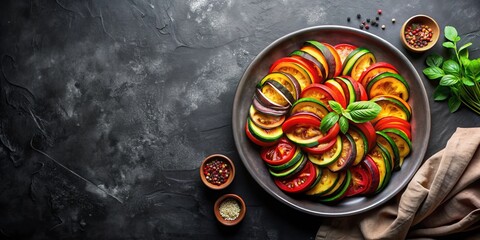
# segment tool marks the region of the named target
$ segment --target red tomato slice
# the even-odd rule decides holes
[[[340,131],[340,126],[337,121],[330,129],[329,129],[326,135],[318,140],[318,141],[320,144],[325,143],[332,141],[332,139],[336,139],[336,137]]]
[[[322,102],[323,103],[331,110],[330,105],[329,107],[328,101],[337,99],[335,91],[334,93],[331,88],[323,84],[315,83],[308,86],[304,89],[303,90],[300,95],[300,98],[305,98],[307,97],[316,99]]]
[[[245,131],[248,138],[254,143],[259,146],[265,147],[266,146],[271,146],[277,143],[277,141],[271,142],[266,142],[262,141],[254,136],[250,131],[248,127],[248,121],[247,121],[245,129],[246,129]]]
[[[316,178],[316,168],[312,162],[307,161],[305,167],[298,173],[291,177],[285,178],[275,178],[274,183],[283,191],[289,193],[298,193],[307,190],[313,183]]]
[[[386,129],[392,128],[397,129],[405,133],[410,140],[412,139],[411,134],[411,130],[403,125],[399,123],[393,122],[389,123],[384,123],[379,125],[375,125],[375,129],[379,131]]]
[[[411,127],[410,122],[404,119],[399,118],[394,116],[387,116],[385,117],[380,119],[375,123],[375,127],[380,124],[388,123],[395,122],[393,123],[398,123],[404,125],[405,127],[410,129]]]
[[[330,141],[323,143],[319,143],[317,146],[308,148],[309,147],[302,148],[305,152],[313,154],[321,154],[328,151],[329,150],[334,146],[336,142],[336,138],[335,137],[330,140]]]
[[[395,128],[400,130],[404,132],[408,137],[411,141],[411,126],[410,122],[400,118],[393,116],[387,116],[383,118],[382,118],[376,122],[374,126],[376,130],[380,131],[389,128]]]
[[[375,146],[376,142],[376,132],[374,127],[371,122],[366,122],[362,123],[351,123],[355,126],[361,131],[363,132],[367,139],[368,145],[368,151],[370,151]]]
[[[368,101],[368,95],[364,86],[361,84],[357,82],[358,84],[358,86],[360,94],[360,101]]]
[[[351,52],[357,48],[356,46],[350,44],[342,43],[343,44],[338,44],[334,46],[334,48],[337,52],[340,57],[342,63],[342,65],[345,59]]]
[[[293,127],[299,124],[316,126],[320,127],[321,121],[321,120],[309,114],[304,114],[300,113],[289,117],[283,124],[282,126],[282,130],[284,133],[287,132]]]
[[[328,81],[324,83],[324,85],[330,88],[334,94],[333,96],[335,100],[336,101],[344,108],[346,108],[347,104],[347,101],[344,93],[341,92],[337,87],[333,85],[334,83],[335,82],[330,82]],[[341,88],[341,87],[339,84],[338,86]]]
[[[372,177],[369,173],[366,168],[359,164],[350,168],[351,176],[352,174],[352,179],[348,188],[345,194],[348,197],[358,195],[364,193],[369,187],[372,181]]]
[[[381,73],[386,72],[398,73],[398,70],[392,65],[386,62],[378,62],[371,65],[366,69],[362,73],[358,79],[359,82],[365,87],[366,87],[369,81],[375,76]]]
[[[271,73],[275,70],[277,65],[283,62],[287,62],[294,63],[301,65],[308,73],[312,81],[312,83],[316,83],[320,82],[319,75],[316,68],[313,65],[313,63],[303,60],[305,59],[294,57],[283,57],[274,62],[271,66],[269,70]]]
[[[273,165],[281,165],[291,160],[292,158],[295,154],[296,149],[296,145],[284,137],[282,137],[279,141],[279,142],[272,146],[262,148],[262,149],[260,153],[261,158],[268,164]]]

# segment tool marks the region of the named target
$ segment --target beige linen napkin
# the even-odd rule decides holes
[[[480,128],[458,128],[447,143],[446,147],[425,161],[403,192],[382,206],[360,215],[349,217],[332,219],[323,223],[317,233],[316,240],[331,239],[387,239],[438,238],[471,231],[471,233],[461,236],[480,240]]]

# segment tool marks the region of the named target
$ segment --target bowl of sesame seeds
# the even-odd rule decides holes
[[[214,212],[217,219],[220,223],[226,226],[233,226],[237,224],[242,221],[245,216],[246,212],[246,206],[244,200],[239,196],[235,194],[226,194],[217,199],[214,205]]]
[[[409,50],[413,52],[419,53],[424,52],[430,49],[435,45],[438,40],[440,33],[440,29],[436,21],[432,18],[426,15],[415,15],[407,20],[402,26],[400,33],[400,35],[403,45]]]
[[[235,174],[235,168],[233,163],[231,159],[224,155],[220,154],[213,154],[204,158],[200,167],[200,176],[202,181],[205,185],[211,189],[216,190],[223,189],[230,185],[234,178]]]

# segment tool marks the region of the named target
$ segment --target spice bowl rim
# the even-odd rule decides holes
[[[217,199],[214,205],[214,213],[217,220],[222,224],[226,226],[233,226],[241,222],[244,218],[246,214],[246,205],[244,201],[239,195],[231,193],[229,193],[221,196]],[[240,206],[240,211],[239,215],[236,219],[232,220],[226,220],[221,216],[219,208],[220,208],[220,204],[227,199],[233,199],[237,201],[237,202]]]
[[[400,33],[401,40],[404,46],[409,50],[413,52],[419,53],[424,52],[432,48],[437,42],[441,33],[440,27],[439,26],[437,22],[431,17],[427,15],[423,14],[419,14],[411,17],[404,22],[401,28]],[[404,35],[406,27],[413,22],[417,22],[423,24],[425,24],[432,28],[432,30],[435,34],[434,33],[431,40],[426,46],[419,48],[415,48],[409,45],[406,40]]]
[[[199,169],[200,171],[200,176],[203,183],[209,188],[215,190],[220,190],[225,188],[229,186],[232,182],[235,176],[235,167],[233,161],[228,157],[222,154],[211,154],[203,159]],[[220,185],[216,185],[209,182],[206,178],[203,172],[204,165],[215,158],[219,158],[225,161],[229,166],[231,170],[230,174],[226,182]]]

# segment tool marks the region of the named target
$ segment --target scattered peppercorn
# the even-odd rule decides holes
[[[369,30],[367,29],[369,29],[369,25],[365,25],[365,29]]]
[[[384,25],[381,26],[382,30],[383,30],[387,27]]]
[[[360,29],[363,29],[364,27],[363,23],[362,25],[361,23],[359,26]]]
[[[372,26],[375,26],[377,23],[374,19],[371,23]]]
[[[419,48],[424,47],[431,41],[433,34],[433,32],[431,28],[427,26],[427,25],[414,23],[406,27],[404,35],[406,40],[409,45],[415,48]]]
[[[347,21],[350,22],[351,18],[350,20],[350,17],[347,17]]]
[[[230,169],[227,163],[219,159],[214,159],[205,164],[203,170],[206,180],[211,183],[215,185],[220,185],[226,182],[230,175]]]
[[[379,20],[379,16],[376,16],[376,20],[378,21]]]
[[[361,14],[357,14],[357,19],[360,19],[361,18]]]
[[[392,18],[392,23],[395,23],[396,19],[394,18]]]
[[[378,9],[377,12],[380,16],[382,14],[382,10],[380,9]]]
[[[370,23],[370,21],[371,21],[369,17],[368,19],[367,17],[366,22]]]

